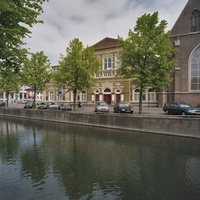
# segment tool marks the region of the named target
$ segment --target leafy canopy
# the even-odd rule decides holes
[[[173,70],[175,65],[175,61],[172,57],[175,51],[170,41],[170,31],[166,32],[165,31],[167,24],[166,20],[162,20],[159,24],[158,12],[152,14],[144,14],[142,17],[138,18],[134,31],[129,30],[128,37],[125,41],[122,37],[118,37],[119,43],[123,49],[120,56],[121,60],[121,67],[118,72],[118,75],[122,75],[126,78],[132,78],[136,88],[138,88],[143,91],[149,87],[153,88],[157,90],[161,90],[168,86],[171,80],[170,78],[170,74]]]
[[[99,60],[94,53],[94,51],[92,47],[88,47],[84,48],[82,42],[78,40],[80,39],[75,38],[74,40],[70,41],[69,47],[67,47],[66,54],[65,58],[62,54],[59,62],[60,66],[59,73],[57,73],[55,77],[58,84],[59,83],[64,83],[69,90],[73,91],[77,90],[81,90],[89,88],[93,83],[94,79],[92,77],[94,73],[98,71],[100,63]]]
[[[39,52],[33,53],[31,55],[31,58],[26,60],[22,69],[21,74],[23,84],[30,87],[34,92],[34,98],[35,100],[35,95],[37,90],[43,90],[45,87],[46,83],[50,81],[51,74],[50,67],[50,62],[47,56],[45,56],[43,51]]]
[[[24,45],[23,39],[31,33],[29,29],[31,27],[35,24],[41,22],[41,21],[36,18],[41,14],[42,10],[42,5],[46,0],[0,0],[0,39],[1,37],[0,44],[0,67],[3,65],[13,67],[19,69],[19,63],[21,63],[26,55],[27,51],[21,47]]]
[[[86,47],[85,49],[81,41],[80,42],[78,38],[74,38],[70,43],[66,50],[66,56],[61,55],[59,63],[60,65],[59,72],[55,74],[54,78],[57,84],[61,87],[65,86],[65,87],[69,91],[73,91],[74,95],[74,103],[75,103],[77,91],[81,91],[89,88],[93,85],[94,81],[93,77],[94,73],[98,72],[100,64],[100,62],[97,56],[95,55],[93,47]]]

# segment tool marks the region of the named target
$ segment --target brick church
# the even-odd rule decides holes
[[[176,66],[174,71],[172,75],[173,81],[168,90],[165,97],[160,103],[162,104],[166,102],[177,101],[182,102],[186,102],[196,106],[200,106],[200,0],[189,0],[176,22],[173,27],[171,31],[171,40],[177,49],[176,58]]]

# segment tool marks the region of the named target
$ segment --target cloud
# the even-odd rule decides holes
[[[85,45],[92,45],[107,37],[111,37],[115,38],[119,35],[126,38],[128,33],[129,29],[133,30],[136,23],[137,18],[141,16],[145,13],[152,13],[158,10],[160,20],[165,19],[168,23],[168,29],[171,29],[186,4],[188,0],[168,0],[168,1],[152,0],[80,0],[72,1],[68,0],[51,0],[43,5],[44,13],[39,18],[43,20],[45,24],[37,24],[31,29],[32,33],[30,39],[26,39],[27,47],[31,48],[32,52],[43,51],[50,59],[52,65],[57,65],[61,53],[65,55],[66,49],[70,41],[77,37]]]

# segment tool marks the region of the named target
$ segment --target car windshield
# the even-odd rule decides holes
[[[63,103],[64,106],[69,106],[71,104],[67,103]]]
[[[104,102],[99,103],[98,105],[102,106],[106,106],[108,105]]]
[[[129,104],[125,103],[121,104],[118,105],[121,107],[129,107]]]

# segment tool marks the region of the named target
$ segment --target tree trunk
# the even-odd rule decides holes
[[[76,100],[77,90],[74,90],[73,93],[74,94],[73,99],[73,110],[76,110]]]
[[[36,86],[34,86],[34,90],[33,103],[33,107],[36,108],[36,100],[35,102],[36,96],[36,90],[37,90]]]
[[[6,92],[6,107],[8,107],[8,102],[9,92]]]
[[[140,88],[140,92],[139,103],[139,114],[142,114],[142,102],[143,92]]]

